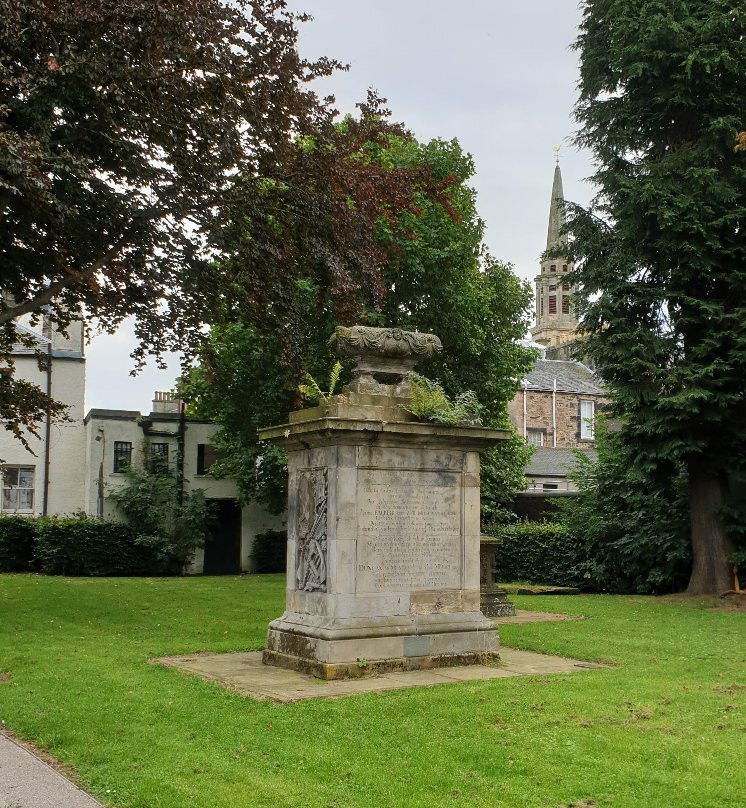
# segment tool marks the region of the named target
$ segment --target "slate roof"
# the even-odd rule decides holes
[[[31,338],[32,345],[18,343],[14,343],[12,350],[12,354],[33,354],[37,351],[46,349],[50,342],[50,340],[37,331],[17,321],[13,321],[13,325],[17,333],[24,338]]]
[[[571,448],[536,447],[524,472],[527,477],[566,477],[576,464],[577,460]],[[595,460],[597,454],[594,449],[582,450]]]
[[[576,393],[602,396],[607,394],[599,379],[589,368],[577,361],[538,359],[535,364],[534,369],[524,377],[528,385],[527,390],[552,391],[555,378],[557,385],[557,392],[568,393]]]

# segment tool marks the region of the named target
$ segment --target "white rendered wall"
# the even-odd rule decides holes
[[[125,475],[114,472],[114,441],[132,442],[132,458],[134,466],[142,468],[147,441],[169,443],[169,462],[175,467],[178,450],[178,420],[171,418],[159,419],[155,413],[148,417],[150,432],[167,433],[148,437],[140,424],[141,414],[134,412],[99,416],[95,410],[89,414],[87,422],[87,456],[86,511],[93,516],[98,512],[99,476],[101,469],[104,493],[103,517],[115,519],[119,518],[115,505],[108,496],[112,490],[124,484]],[[218,479],[197,473],[198,444],[212,444],[217,427],[213,424],[186,420],[184,437],[184,491],[202,490],[207,499],[238,499],[236,483],[230,479]],[[258,504],[252,503],[242,508],[241,523],[241,570],[251,570],[250,554],[255,535],[269,529],[284,529],[284,517],[271,515]],[[200,573],[203,568],[203,552],[198,550],[191,568],[191,572]]]
[[[86,472],[85,463],[85,431],[83,423],[85,376],[85,364],[83,358],[61,358],[52,356],[51,394],[53,398],[69,406],[68,413],[69,421],[52,420],[49,432],[49,451],[48,515],[70,514],[83,509]],[[41,515],[43,506],[46,423],[39,424],[39,440],[27,433],[31,453],[7,430],[0,430],[0,458],[6,466],[34,466],[34,515]],[[36,358],[32,355],[17,355],[15,377],[32,382],[46,392],[47,374],[39,369]]]

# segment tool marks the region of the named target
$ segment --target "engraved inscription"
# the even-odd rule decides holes
[[[451,471],[459,474],[464,469],[464,453],[451,450],[421,449],[411,449],[393,452],[389,449],[377,447],[362,446],[357,448],[358,466],[362,468],[378,469],[383,468],[410,470],[416,470],[424,467],[436,471]]]
[[[357,592],[406,591],[461,588],[462,575],[461,504],[461,474],[451,472],[384,470],[363,470],[359,471],[358,502]]]

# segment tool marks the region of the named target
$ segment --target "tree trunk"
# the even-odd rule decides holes
[[[693,561],[692,573],[686,593],[693,595],[720,595],[731,589],[733,584],[732,565],[728,563],[727,558],[732,551],[732,547],[727,537],[722,519],[716,511],[724,504],[726,487],[722,477],[703,468],[701,461],[695,459],[689,462],[688,471],[688,493]]]

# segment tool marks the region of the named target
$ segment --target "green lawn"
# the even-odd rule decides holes
[[[693,604],[672,604],[641,597],[515,597],[518,607],[585,615],[584,621],[506,626],[500,632],[505,645],[614,663],[614,668],[567,675],[531,677],[365,695],[339,700],[314,700],[286,706],[258,703],[177,671],[147,664],[148,658],[206,650],[261,649],[268,620],[282,613],[281,576],[177,579],[73,579],[0,575],[0,671],[12,674],[0,687],[0,717],[11,731],[38,744],[78,770],[83,784],[106,804],[136,808],[286,808],[385,808],[389,806],[484,806],[505,808],[607,805],[619,808],[723,808],[743,805],[746,786],[746,613],[722,613]]]

